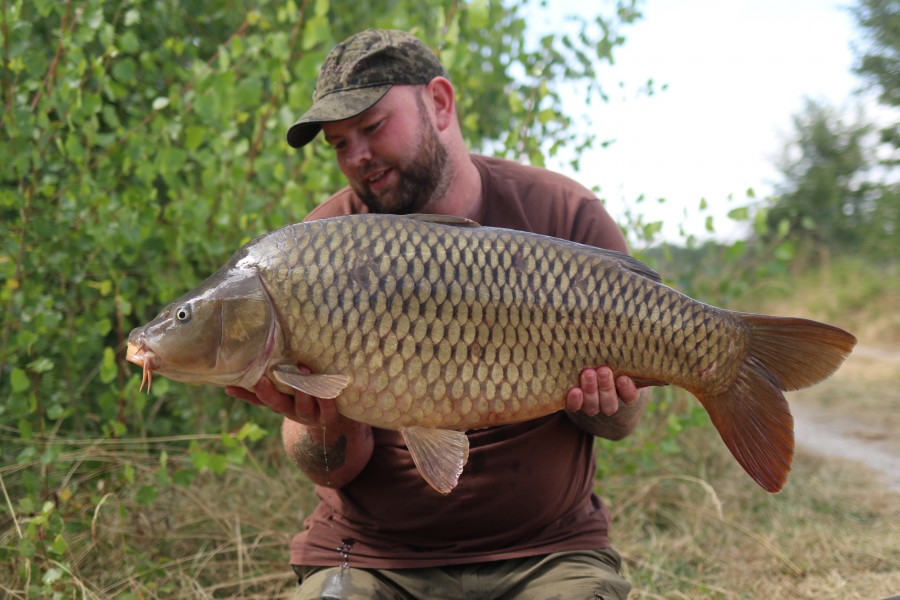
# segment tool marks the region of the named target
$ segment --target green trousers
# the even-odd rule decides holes
[[[301,585],[294,600],[356,600],[360,599],[405,600],[626,600],[631,586],[619,573],[621,558],[615,550],[608,548],[595,551],[571,551],[512,560],[432,568],[408,569],[367,569],[332,567],[294,567]]]

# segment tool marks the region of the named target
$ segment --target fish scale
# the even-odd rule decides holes
[[[144,365],[146,377],[155,372],[177,379],[251,388],[264,373],[283,388],[334,399],[341,415],[378,427],[400,430],[425,479],[444,494],[454,487],[468,453],[464,431],[536,418],[564,408],[566,391],[577,384],[581,368],[605,365],[643,385],[675,384],[697,395],[737,460],[766,489],[777,492],[785,481],[793,449],[792,419],[781,391],[811,385],[833,373],[856,341],[841,329],[803,319],[737,313],[704,304],[660,283],[659,276],[638,261],[622,254],[536,234],[478,226],[464,219],[436,216],[357,215],[302,223],[268,233],[245,246],[219,271],[197,289],[172,303],[158,318],[129,336],[129,359]],[[221,339],[219,347],[194,350],[216,354],[213,371],[187,366],[189,341]],[[233,326],[222,316],[233,313],[246,332],[257,332],[258,343],[230,344]],[[193,315],[188,323],[175,323],[174,314]],[[300,375],[296,364],[308,366],[315,375]]]

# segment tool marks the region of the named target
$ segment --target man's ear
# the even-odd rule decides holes
[[[435,120],[435,126],[440,131],[447,129],[456,120],[455,105],[455,91],[452,84],[448,79],[439,76],[431,80],[426,87],[426,92],[431,99],[434,108]]]

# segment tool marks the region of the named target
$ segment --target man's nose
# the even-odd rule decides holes
[[[346,165],[352,168],[358,168],[364,166],[372,159],[371,151],[368,143],[363,141],[356,141],[346,146],[344,154],[344,160]]]

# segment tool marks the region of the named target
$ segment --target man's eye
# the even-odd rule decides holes
[[[365,133],[374,133],[383,124],[383,120],[380,120],[364,128]]]

